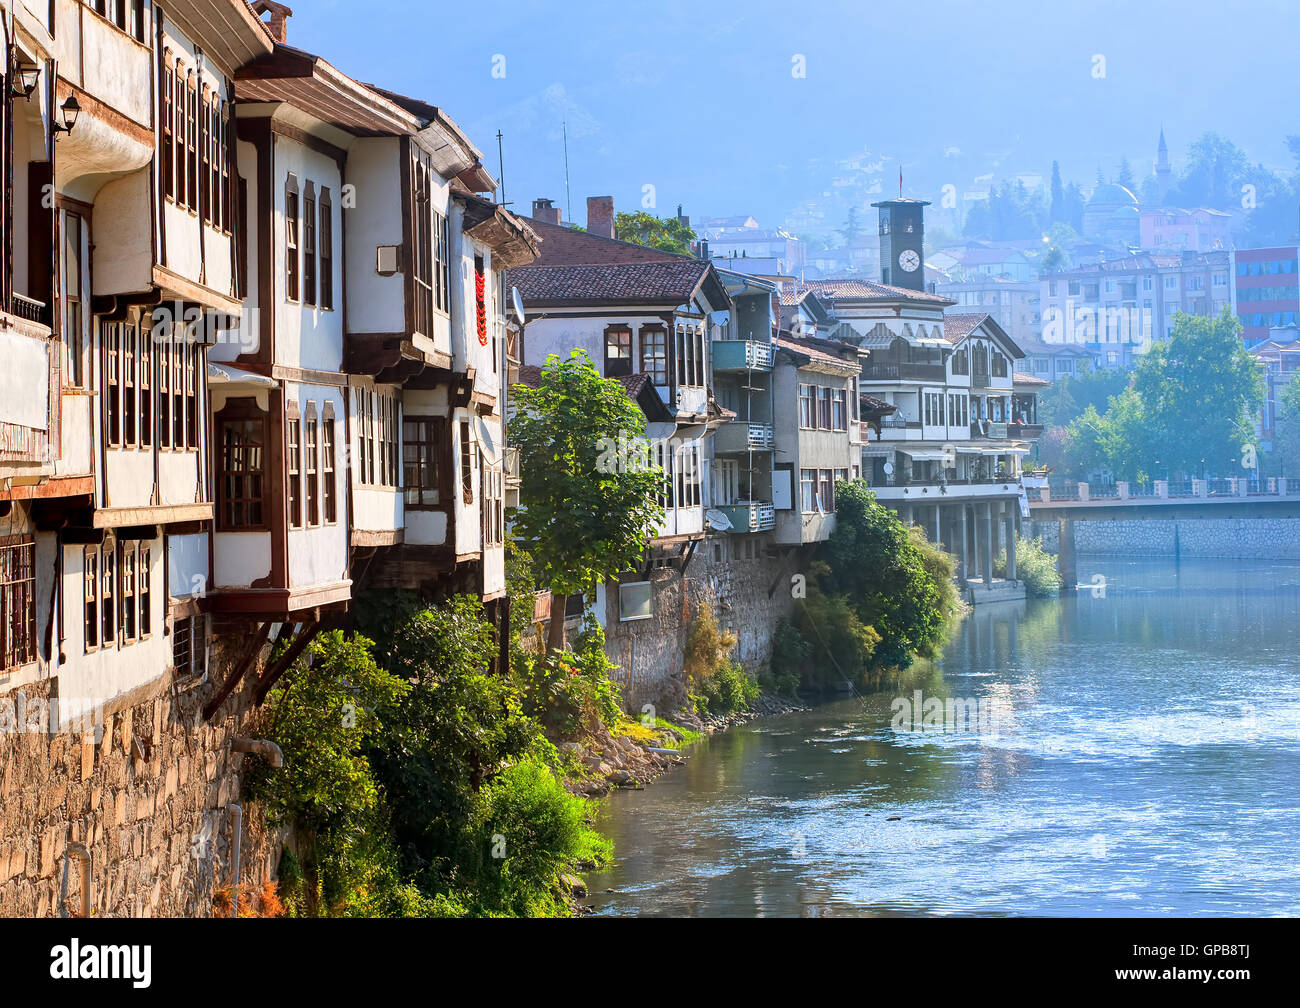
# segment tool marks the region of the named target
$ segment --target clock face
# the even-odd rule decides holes
[[[899,265],[901,269],[909,273],[914,271],[920,266],[920,259],[918,253],[910,248],[900,253],[898,260]]]

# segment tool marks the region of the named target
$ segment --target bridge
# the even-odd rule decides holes
[[[1140,488],[1123,482],[1097,489],[1084,482],[1057,487],[1026,485],[1030,520],[1038,522],[1056,521],[1059,525],[1058,566],[1064,578],[1073,579],[1076,567],[1074,521],[1168,521],[1247,518],[1300,519],[1300,481],[1275,478],[1253,482],[1243,478],[1186,481],[1182,483],[1155,481]]]

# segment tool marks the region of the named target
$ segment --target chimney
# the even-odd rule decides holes
[[[587,232],[608,238],[615,238],[615,233],[613,196],[607,196],[587,197]]]
[[[562,224],[560,207],[554,206],[552,200],[545,198],[535,198],[532,204],[532,219],[558,226]]]
[[[257,0],[253,5],[254,11],[263,21],[275,41],[282,44],[286,44],[286,20],[293,15],[293,11],[288,7],[273,0]],[[262,17],[269,12],[270,18]]]

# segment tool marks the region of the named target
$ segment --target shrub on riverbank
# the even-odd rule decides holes
[[[380,645],[361,635],[324,634],[269,697],[267,734],[284,750],[285,766],[272,773],[250,773],[250,795],[264,801],[273,819],[292,824],[301,867],[285,887],[291,914],[301,916],[439,916],[564,913],[567,909],[560,874],[607,856],[607,846],[586,825],[587,805],[564,789],[562,757],[524,707],[540,702],[522,676],[489,672],[498,647],[478,599],[460,596],[430,608],[401,593],[386,593],[359,608]],[[574,717],[603,715],[613,693],[601,644],[578,653],[552,656],[563,676],[559,695]]]
[[[736,643],[735,636],[719,627],[710,605],[704,602],[688,635],[684,658],[684,668],[689,694],[699,712],[716,716],[748,709],[760,694],[760,686],[731,655]]]
[[[1058,595],[1062,584],[1055,557],[1044,550],[1041,538],[1028,539],[1018,536],[1016,540],[1016,555],[1017,579],[1025,584],[1027,594],[1034,597],[1054,597]],[[996,576],[1006,577],[1006,554],[1004,550],[999,556],[995,569]]]

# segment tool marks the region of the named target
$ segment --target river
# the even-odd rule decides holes
[[[938,663],[913,670],[907,682],[796,714],[755,721],[698,743],[686,762],[640,791],[618,792],[602,803],[598,824],[616,843],[615,864],[587,878],[599,914],[702,916],[1017,915],[1153,916],[1296,915],[1300,902],[1300,563],[1138,560],[1079,557],[1080,588],[1060,598],[979,607],[963,622]],[[900,703],[914,701],[958,697],[956,724],[913,727]]]

